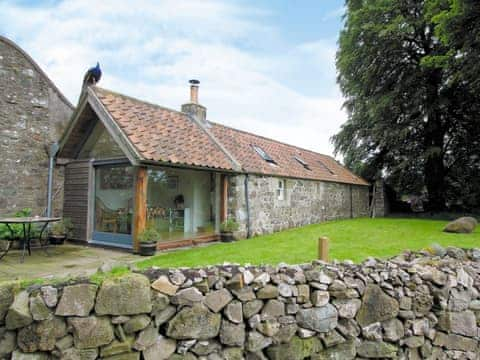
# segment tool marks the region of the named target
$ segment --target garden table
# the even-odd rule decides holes
[[[12,239],[5,239],[6,245],[0,247],[0,259],[7,254],[12,242],[15,237],[15,233],[11,226],[11,225],[16,224],[21,224],[23,229],[22,248],[22,252],[21,261],[23,264],[24,260],[27,249],[30,256],[31,254],[31,230],[32,224],[43,224],[40,232],[39,239],[41,247],[45,248],[48,255],[46,244],[47,245],[46,241],[42,245],[42,235],[49,223],[56,222],[62,219],[58,217],[45,217],[35,216],[33,217],[20,217],[0,218],[0,224],[5,224],[10,231],[12,235]]]

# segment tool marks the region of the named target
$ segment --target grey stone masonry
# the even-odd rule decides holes
[[[280,231],[286,229],[330,220],[368,216],[369,190],[368,186],[363,186],[340,183],[253,175],[248,175],[248,186],[251,236]],[[238,236],[245,237],[247,230],[247,209],[245,195],[245,175],[230,176],[228,201],[229,209],[229,216],[235,219],[240,225]],[[283,199],[279,199],[277,190],[281,180],[285,187],[283,195]]]
[[[374,185],[374,189],[372,209],[372,217],[385,217],[389,212],[389,205],[387,196],[386,192],[385,183],[381,180],[377,180]]]
[[[32,208],[34,214],[40,214],[45,211],[47,199],[48,156],[46,151],[52,143],[59,140],[73,110],[69,103],[29,56],[13,43],[0,36],[0,151],[2,158],[0,169],[0,215],[6,215],[25,208]],[[55,215],[61,215],[63,190],[63,168],[56,168],[54,190],[56,195],[54,203]]]
[[[438,252],[438,246],[434,252],[408,252],[387,260],[369,259],[361,264],[315,262],[301,265],[247,266],[227,264],[196,269],[152,269],[105,279],[102,284],[92,284],[86,279],[74,279],[63,285],[34,285],[22,291],[16,283],[0,284],[3,302],[0,314],[0,359],[141,359],[225,359],[316,360],[325,359],[477,359],[480,349],[478,320],[480,316],[480,249],[448,248]]]

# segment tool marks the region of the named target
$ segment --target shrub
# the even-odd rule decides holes
[[[0,224],[0,239],[18,239],[23,238],[23,226],[20,224],[11,224],[9,225],[12,230],[11,232],[6,224]],[[13,217],[30,217],[32,214],[32,209],[28,208],[24,208],[13,215]],[[35,226],[32,226],[31,232],[33,236],[37,230]],[[11,235],[13,230],[13,236]]]
[[[234,232],[238,230],[239,226],[239,224],[234,220],[230,218],[229,218],[220,225],[220,228],[221,232]]]
[[[160,235],[159,233],[154,226],[150,225],[145,228],[139,235],[139,241],[142,243],[151,243],[159,241]]]
[[[56,236],[61,236],[66,235],[67,237],[71,237],[73,233],[73,229],[74,227],[72,222],[70,218],[63,218],[62,220],[57,222],[53,223],[49,231],[50,234]]]

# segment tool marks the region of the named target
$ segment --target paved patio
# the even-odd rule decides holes
[[[25,256],[25,263],[20,263],[20,251],[16,250],[10,251],[7,256],[0,260],[0,281],[20,279],[30,279],[42,277],[62,277],[84,275],[89,275],[94,273],[104,262],[113,262],[130,263],[144,258],[130,253],[119,251],[100,248],[89,247],[67,244],[49,248],[49,257],[42,249],[32,249],[32,256]]]

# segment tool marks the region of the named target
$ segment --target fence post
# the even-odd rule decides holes
[[[318,240],[318,259],[323,261],[328,262],[329,242],[329,241],[328,237],[320,237]]]

